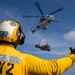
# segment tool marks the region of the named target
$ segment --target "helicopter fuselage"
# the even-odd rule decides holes
[[[42,19],[39,23],[34,29],[34,32],[38,30],[42,29],[46,30],[47,26],[48,28],[49,22],[50,24],[52,20],[56,20],[55,19],[53,15],[48,15],[50,16],[46,16],[42,18],[40,19]]]

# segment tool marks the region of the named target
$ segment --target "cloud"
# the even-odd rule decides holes
[[[0,8],[0,10],[1,14],[0,12],[1,16],[5,15],[9,17],[13,17],[12,12],[11,10],[3,8],[4,9]]]
[[[63,36],[64,39],[70,42],[75,42],[75,29],[71,31],[70,31]]]
[[[5,15],[11,18],[14,18],[13,13],[13,12],[7,9],[6,11],[5,9]]]
[[[0,8],[0,13],[1,11],[0,16],[1,14],[1,19],[4,19],[2,20],[7,19],[17,20],[20,21],[21,20],[19,15],[20,15],[19,11],[17,14],[17,11],[15,9],[13,10],[9,8],[8,9],[4,8]]]

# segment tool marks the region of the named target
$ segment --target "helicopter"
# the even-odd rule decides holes
[[[44,14],[38,2],[35,2],[36,7],[37,7],[40,12],[42,16],[31,16],[23,15],[23,17],[29,17],[40,18],[40,22],[37,24],[35,28],[31,28],[32,33],[36,32],[36,31],[41,29],[46,30],[47,26],[48,28],[49,23],[53,22],[51,21],[58,22],[54,19],[56,18],[52,15],[54,14],[64,9],[62,8],[64,7],[61,7],[53,12],[49,14],[45,15]]]

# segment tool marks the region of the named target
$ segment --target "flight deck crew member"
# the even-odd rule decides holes
[[[60,75],[64,72],[71,68],[72,67],[74,62],[75,62],[75,49],[70,48],[71,52],[68,56],[58,59],[54,60],[50,60],[42,59],[32,55],[24,53],[19,52],[21,51],[16,50],[16,48],[18,45],[22,45],[24,43],[25,37],[24,33],[23,32],[21,27],[18,22],[11,20],[6,20],[1,23],[0,24],[0,75]]]

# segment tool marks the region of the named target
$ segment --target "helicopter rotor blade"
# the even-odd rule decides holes
[[[38,9],[42,15],[43,17],[43,13],[41,8],[38,2],[35,2],[35,4]]]
[[[41,16],[33,16],[25,15],[21,15],[24,17],[30,17],[37,18],[41,18]]]
[[[56,13],[64,9],[63,8],[62,6],[61,8],[60,8],[55,11],[49,14],[51,15]]]
[[[52,21],[58,23],[60,22],[56,20],[55,20]]]

